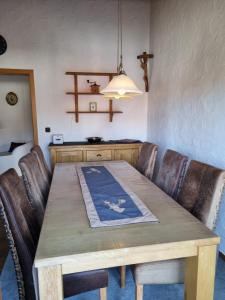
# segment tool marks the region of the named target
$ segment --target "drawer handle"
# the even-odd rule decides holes
[[[97,154],[97,157],[101,157],[102,155],[101,154]]]

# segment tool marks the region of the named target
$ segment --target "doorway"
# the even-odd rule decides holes
[[[0,132],[1,138],[0,152],[3,151],[3,157],[0,156],[0,164],[4,164],[7,165],[6,169],[0,173],[11,167],[16,168],[12,163],[14,163],[14,158],[10,159],[9,150],[10,142],[14,142],[19,140],[27,142],[31,140],[34,145],[38,145],[38,131],[37,127],[36,104],[35,94],[34,75],[33,70],[7,69],[0,68],[0,95],[2,99],[0,107]],[[0,219],[0,273],[2,269],[9,250],[2,221]],[[17,96],[17,101],[14,102],[15,98],[10,98],[6,99],[7,92],[12,92]],[[4,169],[5,166],[0,165],[0,169]],[[15,163],[18,166],[17,160]],[[4,150],[6,152],[4,157]],[[6,164],[8,159],[8,165]]]
[[[34,144],[37,145],[38,143],[38,134],[37,123],[36,106],[35,89],[34,78],[34,74],[33,70],[15,69],[8,69],[0,68],[0,75],[4,75],[5,79],[6,78],[13,76],[13,79],[18,78],[21,84],[25,86],[27,81],[28,85],[28,90],[30,102],[30,106],[28,109],[29,111],[29,108],[31,112],[31,116],[28,116],[28,119],[27,124],[29,121],[29,117],[31,117],[31,122],[32,130],[31,128]],[[0,125],[1,127],[1,122]],[[30,135],[29,133],[28,136]]]

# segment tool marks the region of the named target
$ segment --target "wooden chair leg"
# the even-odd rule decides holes
[[[2,297],[2,289],[0,287],[0,300],[4,299]]]
[[[120,284],[121,288],[125,288],[126,284],[126,266],[120,266]]]
[[[143,300],[143,285],[136,285],[136,300]]]
[[[101,288],[100,291],[100,300],[107,300],[107,288]]]

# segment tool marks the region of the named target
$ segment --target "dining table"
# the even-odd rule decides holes
[[[157,218],[159,222],[147,222],[115,226],[92,228],[89,221],[77,170],[78,163],[61,163],[55,165],[52,181],[42,227],[34,262],[34,268],[38,275],[37,283],[40,300],[63,300],[63,285],[62,276],[66,274],[99,269],[123,266],[181,258],[185,258],[184,300],[213,300],[217,246],[220,241],[219,237],[153,183],[125,161],[103,161],[96,164],[109,167],[113,172],[145,205]],[[82,163],[87,166],[95,166],[96,162]]]

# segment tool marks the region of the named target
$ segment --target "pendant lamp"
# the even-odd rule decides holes
[[[102,90],[100,92],[104,97],[109,98],[122,99],[127,98],[131,98],[135,96],[143,94],[142,93],[142,91],[138,89],[133,80],[127,76],[125,72],[123,67],[122,40],[122,13],[121,0],[118,0],[118,40],[117,57],[119,58],[117,63],[118,63],[117,71],[118,75],[113,77],[113,78],[106,87]]]

